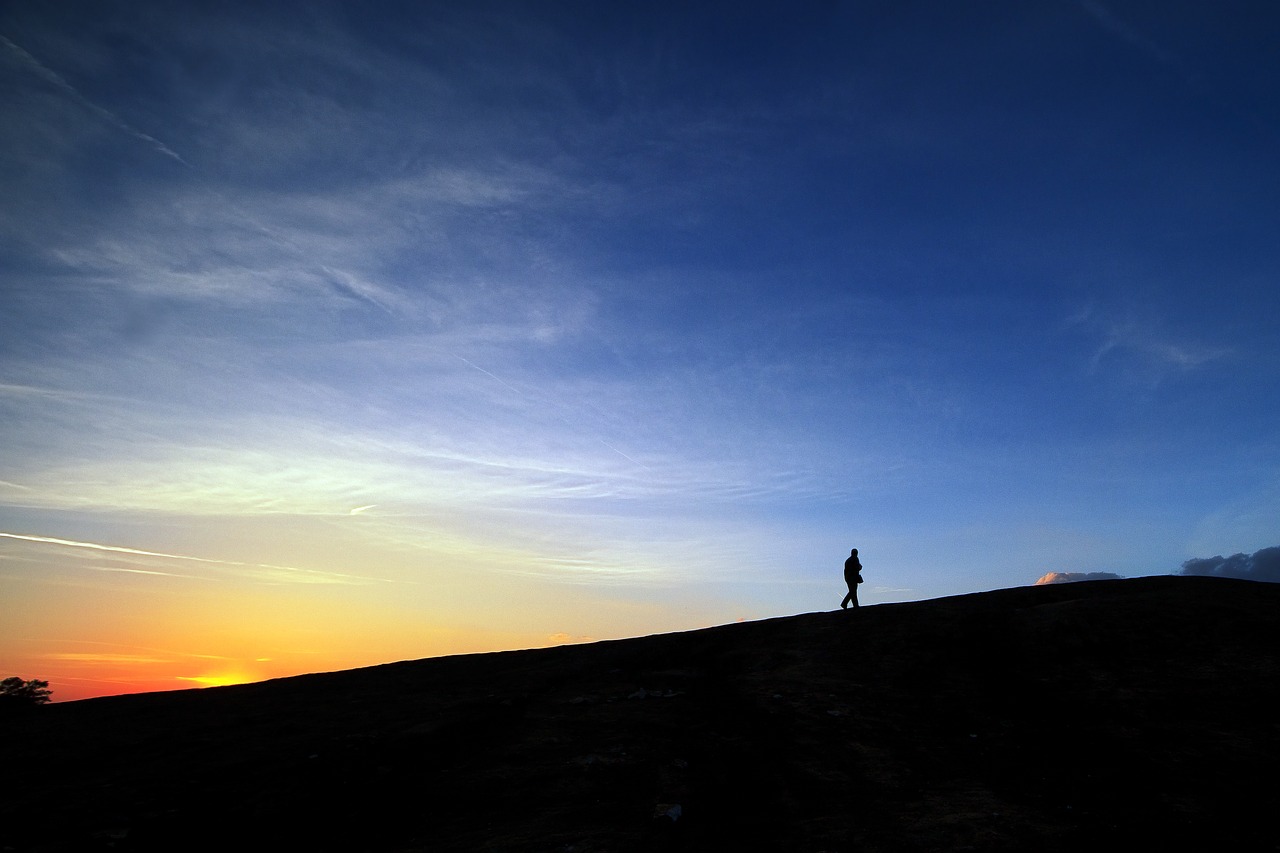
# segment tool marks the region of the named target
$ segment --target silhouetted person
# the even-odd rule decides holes
[[[859,607],[857,591],[857,585],[863,582],[861,574],[862,566],[858,557],[858,549],[851,549],[851,553],[844,563],[844,577],[849,590],[841,603],[841,608],[846,609],[851,602],[855,609]]]

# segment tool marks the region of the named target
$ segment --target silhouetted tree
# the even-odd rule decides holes
[[[51,693],[47,681],[35,679],[27,680],[14,676],[0,681],[0,708],[40,705],[49,702]]]

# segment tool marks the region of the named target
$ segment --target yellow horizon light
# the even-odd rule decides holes
[[[201,687],[215,687],[228,686],[251,683],[262,680],[257,676],[235,672],[197,676],[174,676],[177,680],[195,683]]]

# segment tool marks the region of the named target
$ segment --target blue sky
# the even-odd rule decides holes
[[[1280,514],[1280,443],[1277,438],[1280,145],[1280,14],[1267,3],[1063,3],[650,4],[625,10],[589,3],[57,3],[0,7],[0,289],[0,592],[27,615],[0,633],[0,655],[29,677],[76,660],[63,692],[137,689],[160,681],[104,674],[107,662],[225,658],[245,677],[446,653],[645,633],[836,607],[847,548],[861,548],[869,604],[1028,584],[1046,572],[1172,573],[1187,559],[1274,546]]]

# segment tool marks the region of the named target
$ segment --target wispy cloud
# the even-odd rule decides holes
[[[1134,354],[1157,366],[1165,366],[1182,369],[1191,369],[1228,356],[1231,352],[1230,348],[1206,346],[1192,342],[1177,342],[1159,337],[1149,329],[1145,329],[1133,324],[1112,325],[1094,355],[1091,362],[1095,368],[1099,367],[1106,357],[1114,353],[1129,353]]]
[[[50,660],[83,663],[130,664],[163,664],[172,662],[173,658],[151,656],[153,655],[101,652],[59,652],[43,654],[39,657]]]
[[[561,263],[558,253],[568,247],[512,236],[506,217],[479,215],[474,207],[431,193],[429,174],[423,187],[400,176],[366,178],[357,184],[333,190],[289,186],[272,188],[227,186],[218,177],[154,187],[99,219],[82,221],[61,240],[44,242],[42,249],[57,266],[133,294],[236,308],[289,303],[308,313],[366,308],[398,320],[435,320],[449,327],[460,323],[503,321],[522,316],[538,319],[544,303],[557,302],[566,289],[562,283],[536,293],[504,283],[516,275],[525,280],[542,278]],[[575,194],[571,179],[550,174],[537,178],[538,190],[512,189],[529,196],[522,204],[527,216],[554,216]],[[504,181],[475,168],[476,182]],[[519,302],[503,297],[518,289],[522,294]],[[535,180],[521,174],[511,180]]]
[[[79,651],[63,651],[43,653],[41,657],[49,659],[80,662],[162,664],[185,660],[226,661],[231,659],[224,655],[209,654],[148,646],[93,640],[60,641],[60,645],[79,648]]]
[[[110,566],[89,566],[88,569],[100,572],[134,574],[148,576],[171,577],[189,579],[194,579],[198,576],[151,570]]]
[[[345,271],[328,266],[322,266],[321,269],[337,286],[391,316],[397,316],[403,313],[403,308],[410,302],[407,298],[387,287],[357,276]]]
[[[351,514],[352,507],[380,506],[389,513],[466,504],[479,500],[697,500],[730,501],[810,498],[830,493],[833,483],[819,472],[797,469],[785,452],[765,447],[736,459],[726,456],[743,437],[721,428],[715,445],[687,442],[688,423],[667,422],[664,412],[646,410],[646,389],[598,382],[587,385],[527,374],[509,381],[463,357],[415,350],[415,343],[390,341],[376,350],[337,349],[320,357],[345,373],[334,384],[364,375],[380,377],[377,384],[361,382],[359,394],[329,388],[324,376],[304,377],[297,384],[256,389],[257,378],[238,368],[234,349],[224,354],[221,374],[228,387],[207,386],[207,399],[234,398],[244,411],[232,417],[215,408],[205,411],[200,397],[188,411],[125,403],[96,419],[119,427],[87,439],[101,443],[91,458],[72,459],[24,474],[24,502],[56,506],[227,513],[290,512],[309,514]],[[285,360],[311,356],[277,352],[273,372],[294,370]],[[173,361],[140,374],[139,386],[172,369]],[[41,423],[40,442],[59,441],[60,430]],[[86,447],[87,438],[66,426],[68,446]],[[256,411],[250,406],[288,407],[289,416]],[[395,412],[370,419],[369,412]]]
[[[246,564],[245,574],[251,578],[270,583],[328,585],[352,585],[361,586],[376,583],[391,583],[391,580],[328,571],[262,564]]]
[[[155,78],[165,78],[168,104],[182,104],[182,126],[202,129],[188,140],[202,166],[179,179],[119,185],[109,199],[95,196],[93,216],[69,216],[65,195],[55,211],[59,234],[31,236],[31,246],[55,266],[123,292],[242,308],[281,303],[321,310],[373,309],[393,319],[448,316],[466,299],[465,291],[488,289],[503,276],[561,269],[567,232],[558,217],[566,211],[591,212],[601,204],[600,178],[585,176],[571,159],[537,156],[505,107],[455,128],[432,117],[459,95],[457,79],[445,83],[430,65],[362,41],[317,14],[315,31],[298,38],[299,21],[266,19],[251,27],[214,16],[193,27],[175,27],[159,18],[148,23],[161,29],[134,34],[139,41],[163,45],[150,54]],[[176,161],[185,162],[172,148],[88,99],[62,76],[6,37],[0,47],[27,70],[97,116]],[[226,60],[255,78],[253,97],[240,99],[235,110],[226,110],[227,81],[200,79],[186,63],[168,67],[185,50],[234,52]],[[521,307],[537,311],[535,299],[499,300],[511,316]],[[385,92],[390,98],[352,97],[359,90]],[[391,93],[414,92],[412,107]],[[49,157],[54,172],[73,168]],[[617,193],[603,203],[611,206],[625,203]],[[305,86],[298,86],[299,69],[307,69]]]
[[[1190,339],[1180,339],[1153,320],[1113,316],[1095,305],[1089,305],[1067,320],[1066,326],[1085,330],[1096,341],[1088,364],[1093,371],[1103,370],[1111,360],[1127,360],[1144,370],[1149,379],[1157,381],[1168,371],[1187,372],[1228,358],[1235,353],[1232,347],[1213,345]]]
[[[64,402],[86,402],[103,401],[113,399],[121,402],[121,398],[111,398],[104,395],[77,391],[71,391],[26,385],[7,383],[0,383],[0,397],[6,396],[16,398],[40,399]]]
[[[565,632],[558,632],[547,636],[546,640],[549,645],[560,645],[597,642],[597,638],[579,635],[575,635]]]

